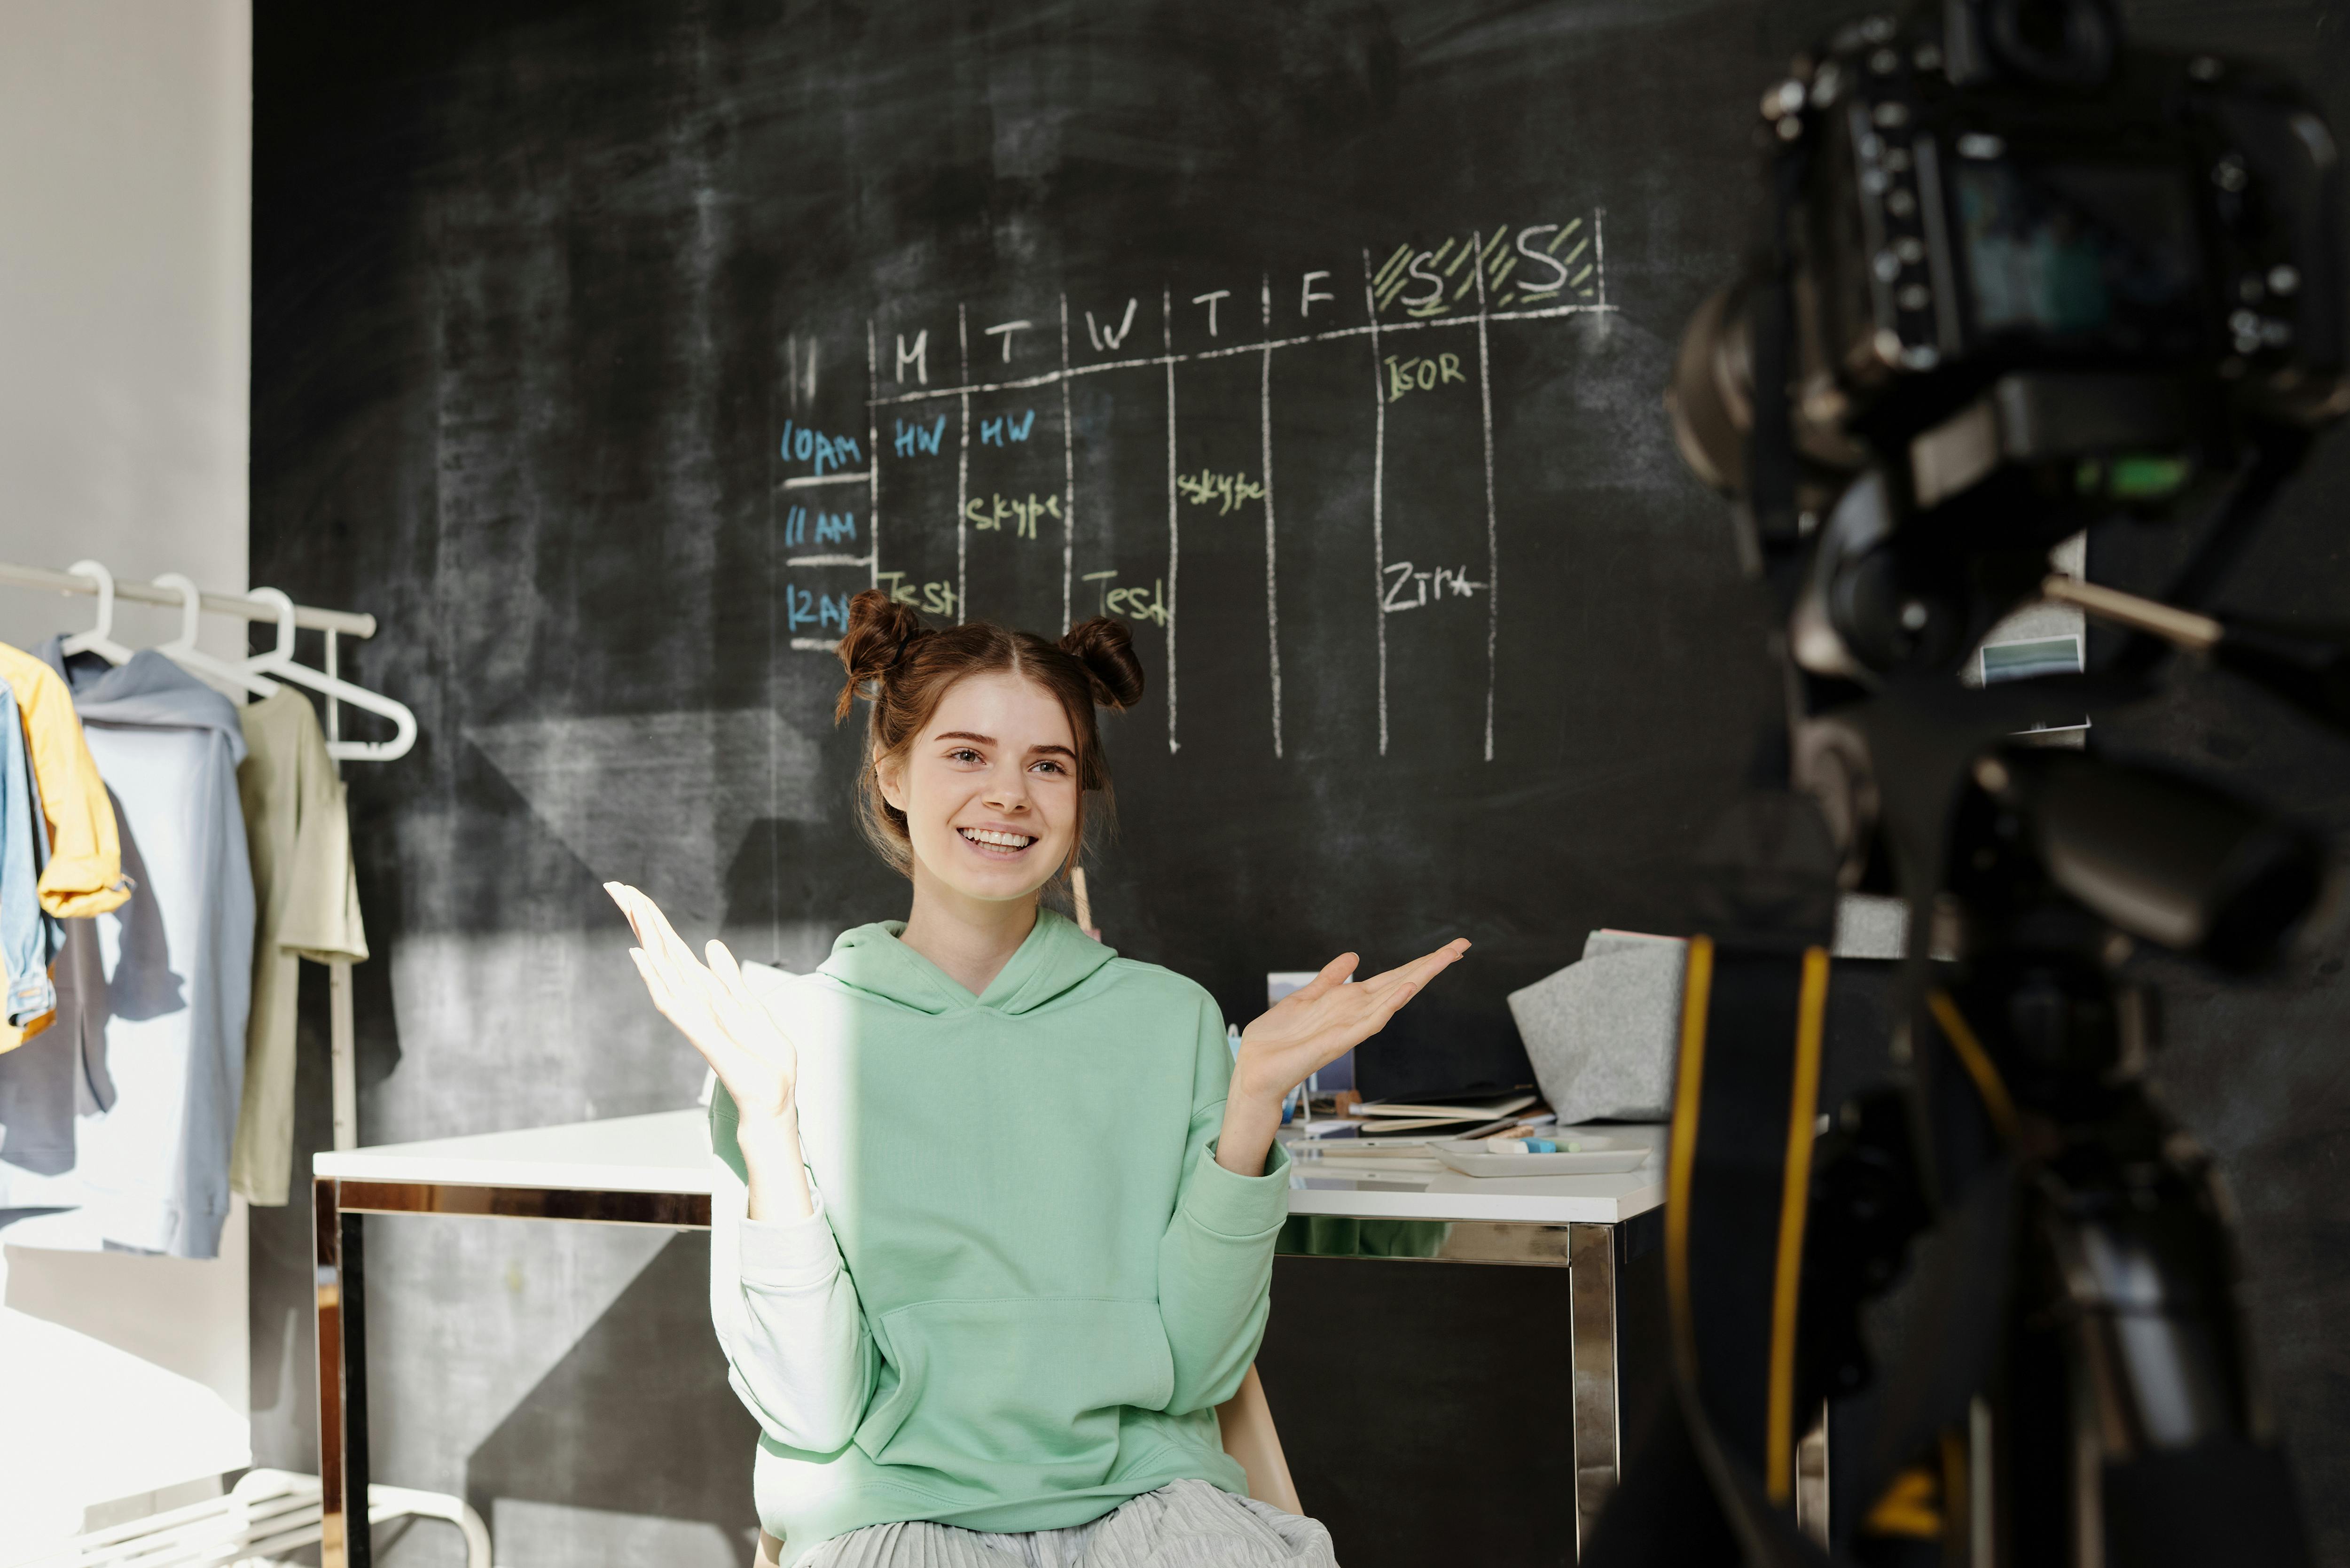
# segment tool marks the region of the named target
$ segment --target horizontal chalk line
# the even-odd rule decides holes
[[[1167,354],[1094,363],[1008,380],[927,389],[874,400],[876,406],[913,403],[940,398],[1040,388],[1076,377],[1119,369],[1159,367],[1251,354],[1378,334],[1382,336],[1426,328],[1477,326],[1480,322],[1538,319],[1615,312],[1617,306],[1599,304],[1578,304],[1528,310],[1503,310],[1332,329],[1317,333],[1240,344],[1180,354]],[[832,482],[829,475],[823,481],[786,480],[785,485]]]
[[[783,489],[793,489],[847,483],[863,483],[868,479],[868,471],[859,471],[852,472],[841,472],[821,475],[805,475],[785,478],[782,483]]]

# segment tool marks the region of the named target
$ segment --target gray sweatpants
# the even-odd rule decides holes
[[[910,1521],[869,1526],[817,1545],[798,1568],[1336,1568],[1331,1540],[1324,1525],[1194,1480],[1180,1480],[1133,1499],[1097,1521],[1069,1528],[1014,1534],[972,1532],[932,1522]]]

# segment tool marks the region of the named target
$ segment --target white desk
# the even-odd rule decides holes
[[[348,1499],[364,1496],[368,1480],[362,1215],[432,1214],[699,1228],[710,1225],[711,1165],[706,1111],[688,1110],[317,1154],[313,1158],[317,1280],[321,1472],[327,1508],[322,1568],[371,1568],[366,1529],[347,1532]],[[1425,1160],[1325,1157],[1322,1150],[1298,1150],[1280,1251],[1295,1255],[1569,1268],[1576,1477],[1573,1525],[1581,1546],[1618,1473],[1621,1378],[1617,1328],[1631,1260],[1654,1254],[1653,1231],[1664,1196],[1661,1161],[1626,1175],[1485,1179],[1463,1177]]]

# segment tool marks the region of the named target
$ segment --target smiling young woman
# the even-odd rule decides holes
[[[1144,679],[1122,626],[1095,618],[1055,642],[981,622],[926,630],[911,610],[869,590],[852,601],[839,716],[871,704],[858,823],[876,848],[913,883],[909,918],[847,930],[819,970],[754,998],[732,954],[713,940],[701,963],[643,894],[610,886],[640,943],[631,953],[657,1004],[715,1068],[712,1307],[734,1388],[764,1430],[754,1481],[762,1522],[804,1568],[1336,1568],[1323,1526],[1246,1497],[1242,1467],[1222,1450],[1215,1413],[1250,1368],[1267,1316],[1274,1239],[1285,1214],[1287,1160],[1274,1137],[1289,1090],[1371,1033],[1469,946],[1463,940],[1357,985],[1351,952],[1246,1028],[1235,1064],[1213,999],[1170,971],[1123,958],[1039,903],[1041,891],[1076,862],[1088,799],[1109,792],[1095,713],[1138,701]]]

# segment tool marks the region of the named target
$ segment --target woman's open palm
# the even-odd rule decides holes
[[[714,940],[706,946],[708,964],[700,963],[652,900],[634,888],[615,882],[604,885],[628,919],[640,945],[630,952],[658,1010],[682,1032],[717,1074],[733,1100],[746,1128],[788,1117],[793,1107],[796,1069],[796,1049],[763,1005],[751,996],[739,965],[724,944]]]
[[[1343,953],[1324,968],[1311,982],[1275,1004],[1243,1031],[1241,1067],[1256,1091],[1282,1096],[1314,1073],[1377,1032],[1431,979],[1466,953],[1468,939],[1458,939],[1427,955],[1357,984],[1345,983],[1360,961],[1355,953]]]

